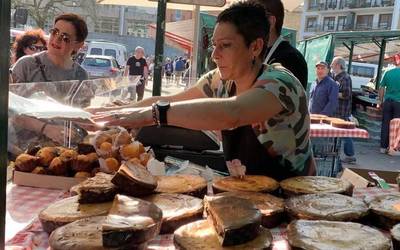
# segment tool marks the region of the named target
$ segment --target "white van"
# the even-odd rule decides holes
[[[121,44],[109,42],[92,41],[87,44],[87,55],[99,55],[112,56],[115,58],[119,65],[121,67],[125,66],[127,59],[128,59],[127,50],[125,46]]]
[[[352,88],[355,89],[360,89],[362,84],[363,85],[367,85],[371,80],[376,78],[378,67],[378,65],[374,64],[356,62],[352,62],[351,71],[350,75],[352,80]]]

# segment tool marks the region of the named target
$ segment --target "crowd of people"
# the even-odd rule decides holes
[[[218,15],[212,41],[213,48],[212,59],[218,67],[202,76],[196,84],[175,95],[148,98],[143,100],[144,90],[151,73],[151,68],[145,57],[144,49],[138,46],[125,65],[124,76],[140,76],[140,80],[134,89],[130,87],[131,104],[122,107],[94,108],[89,109],[93,114],[93,120],[111,126],[117,125],[132,128],[154,125],[170,125],[202,130],[221,130],[224,154],[227,161],[237,159],[247,166],[247,173],[267,175],[280,180],[291,176],[315,174],[315,166],[310,139],[310,113],[321,114],[351,120],[352,92],[351,77],[346,73],[346,61],[340,57],[334,58],[331,64],[321,61],[315,65],[317,78],[311,87],[309,98],[306,93],[308,78],[307,64],[301,53],[282,38],[281,33],[284,17],[284,7],[281,0],[250,0],[233,4]],[[15,83],[60,81],[65,80],[86,80],[89,76],[80,65],[72,60],[73,55],[82,47],[88,33],[86,23],[78,15],[67,13],[56,17],[47,43],[42,31],[27,32],[16,40],[14,47],[15,60],[10,70],[10,80]],[[381,93],[380,98],[383,104],[384,118],[382,129],[382,149],[388,148],[388,133],[387,122],[394,117],[400,117],[400,88],[394,82],[399,80],[400,68],[384,74],[381,86],[386,89],[386,94]],[[167,85],[173,82],[177,85],[184,83],[185,72],[190,66],[189,61],[181,56],[174,59],[166,58],[163,69]],[[31,131],[48,135],[49,129],[46,122],[30,118],[23,118]],[[344,162],[353,164],[356,160],[352,138],[344,138]],[[99,127],[96,122],[92,127]],[[123,109],[128,107],[136,109]]]

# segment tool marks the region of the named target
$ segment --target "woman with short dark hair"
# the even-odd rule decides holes
[[[41,51],[46,50],[46,45],[47,43],[44,34],[43,30],[39,29],[35,29],[33,30],[29,30],[18,36],[17,36],[15,41],[13,45],[14,55],[14,63],[20,58],[23,56],[27,55],[31,55]]]

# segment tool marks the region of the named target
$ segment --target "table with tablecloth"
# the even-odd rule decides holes
[[[340,170],[337,163],[340,159],[340,149],[341,143],[340,138],[363,138],[365,139],[369,137],[368,131],[364,129],[356,128],[352,129],[348,129],[336,128],[328,124],[320,123],[322,124],[311,124],[310,129],[310,134],[312,146],[317,165],[317,175],[333,176],[334,177]]]
[[[68,193],[60,190],[56,190],[18,186],[10,183],[7,187],[7,207],[6,230],[7,234],[6,239],[6,250],[43,250],[48,249],[48,234],[44,232],[37,217],[40,210],[57,200],[68,196]],[[353,197],[365,200],[369,200],[377,195],[384,194],[399,193],[397,188],[392,188],[385,190],[374,187],[358,188],[354,189]],[[286,230],[286,224],[284,223],[270,230],[273,236],[273,250],[285,250],[290,249],[287,241]],[[171,234],[158,236],[149,243],[148,249],[163,250],[175,249]]]
[[[400,151],[400,118],[395,118],[390,121],[390,125],[389,142],[389,151]]]

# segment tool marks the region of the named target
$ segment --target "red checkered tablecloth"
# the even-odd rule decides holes
[[[9,185],[7,195],[7,209],[11,217],[6,220],[6,230],[8,234],[11,226],[15,223],[22,223],[26,225],[18,232],[13,228],[11,237],[8,238],[6,244],[6,250],[44,250],[48,249],[48,234],[44,232],[38,219],[37,215],[40,210],[56,200],[65,197],[67,194],[59,190],[55,190],[36,188],[31,188],[12,185]],[[290,249],[287,239],[286,228],[287,224],[281,224],[280,226],[270,229],[273,236],[273,250],[286,250]],[[367,201],[378,195],[393,193],[399,193],[398,188],[393,188],[386,190],[378,188],[358,188],[354,190],[353,196]],[[155,250],[174,250],[173,239],[171,234],[166,235],[159,235],[148,244],[148,249]]]
[[[390,121],[390,125],[389,144],[389,150],[396,150],[400,151],[400,118],[395,118]]]
[[[310,137],[342,137],[363,138],[368,138],[369,136],[368,132],[364,129],[357,128],[353,129],[344,129],[332,127],[331,125],[327,124],[311,124],[310,129]]]

